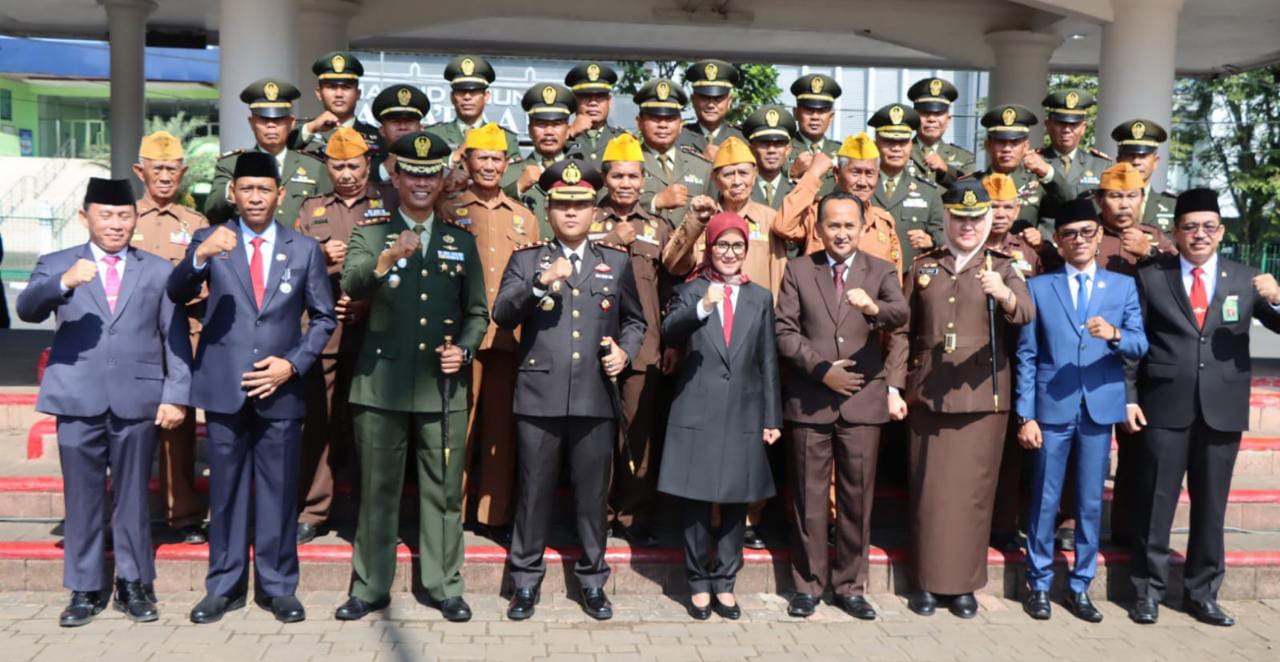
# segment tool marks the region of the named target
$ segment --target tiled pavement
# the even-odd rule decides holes
[[[565,596],[545,596],[534,619],[520,624],[502,620],[504,601],[493,595],[469,596],[477,617],[468,624],[451,624],[403,594],[384,616],[353,623],[337,623],[330,615],[343,596],[333,591],[303,594],[310,618],[302,624],[280,625],[256,606],[234,612],[218,624],[199,626],[188,623],[185,614],[200,596],[193,594],[162,595],[160,622],[134,625],[109,608],[87,627],[60,629],[56,622],[65,594],[11,592],[0,595],[0,660],[92,660],[237,661],[369,660],[388,661],[431,660],[656,660],[667,662],[710,660],[880,660],[1114,660],[1124,662],[1183,660],[1280,660],[1280,600],[1238,601],[1223,604],[1240,622],[1234,629],[1202,626],[1180,612],[1164,608],[1159,625],[1140,627],[1128,621],[1120,604],[1100,603],[1107,620],[1090,626],[1072,618],[1059,604],[1049,622],[1032,622],[1014,601],[981,595],[982,610],[973,621],[962,621],[943,611],[928,619],[909,613],[901,596],[872,595],[882,617],[874,623],[856,622],[828,605],[805,623],[786,617],[784,599],[772,594],[742,594],[744,620],[692,622],[673,598],[650,595],[621,596],[613,622],[593,623]]]

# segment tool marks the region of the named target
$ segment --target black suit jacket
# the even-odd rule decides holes
[[[1138,270],[1137,281],[1150,348],[1137,373],[1138,401],[1151,427],[1186,428],[1199,419],[1213,429],[1230,433],[1248,429],[1251,370],[1249,336],[1251,322],[1255,318],[1272,331],[1280,332],[1280,314],[1256,292],[1251,281],[1259,273],[1258,269],[1218,257],[1216,284],[1203,330],[1197,327],[1183,280],[1179,256],[1171,255],[1154,259]],[[1232,296],[1237,310],[1234,320],[1228,319]]]

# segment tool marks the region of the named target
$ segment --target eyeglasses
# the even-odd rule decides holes
[[[1179,230],[1184,233],[1193,236],[1197,234],[1202,230],[1209,235],[1216,234],[1222,226],[1221,223],[1213,222],[1206,222],[1204,223],[1189,223],[1178,226]]]
[[[712,247],[715,253],[721,256],[733,253],[739,256],[745,255],[748,245],[744,242],[715,242]]]
[[[1079,237],[1087,240],[1091,240],[1098,234],[1099,228],[1095,226],[1077,230],[1074,229],[1062,230],[1057,233],[1058,238],[1063,241],[1072,241]]]

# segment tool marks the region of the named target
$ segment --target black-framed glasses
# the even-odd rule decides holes
[[[1060,240],[1065,241],[1073,241],[1078,237],[1087,240],[1091,240],[1097,236],[1099,229],[1097,225],[1081,229],[1068,229],[1059,231],[1057,234]]]
[[[1178,229],[1182,232],[1193,236],[1197,234],[1202,230],[1209,235],[1216,234],[1223,225],[1218,222],[1206,222],[1202,223],[1188,223],[1179,225]]]
[[[730,253],[740,256],[745,255],[747,248],[747,243],[743,242],[728,242],[716,241],[712,247],[716,254],[721,255],[726,255]]]

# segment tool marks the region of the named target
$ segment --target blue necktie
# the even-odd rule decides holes
[[[1089,302],[1089,292],[1087,287],[1088,275],[1084,273],[1078,273],[1076,277],[1078,284],[1078,289],[1076,310],[1078,322],[1082,326],[1086,323],[1086,319]]]

